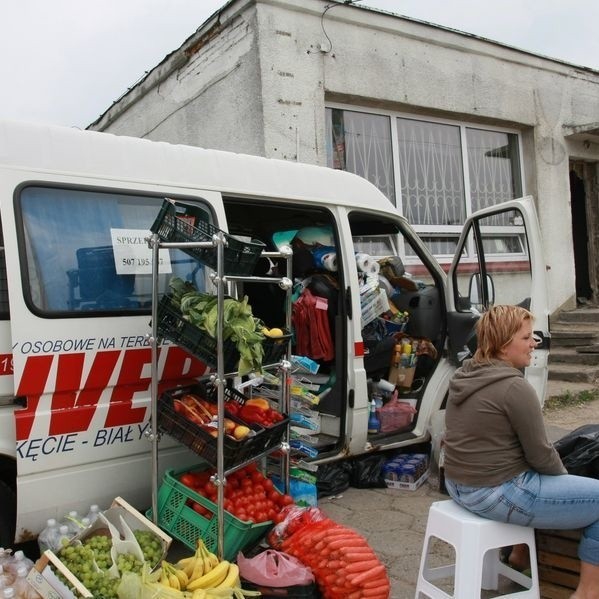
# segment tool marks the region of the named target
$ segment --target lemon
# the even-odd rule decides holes
[[[267,333],[265,332],[266,335],[272,338],[282,337],[284,335],[283,331],[279,328],[271,328]]]

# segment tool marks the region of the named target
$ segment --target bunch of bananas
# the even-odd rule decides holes
[[[260,596],[259,592],[242,589],[239,576],[239,567],[234,563],[224,560],[219,560],[215,554],[209,551],[202,539],[198,539],[195,555],[180,560],[174,565],[163,560],[160,572],[159,584],[172,590],[181,592],[182,597],[186,599],[219,599],[223,598],[242,599],[248,596]]]

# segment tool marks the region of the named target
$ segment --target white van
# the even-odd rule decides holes
[[[407,446],[429,440],[431,419],[442,409],[450,376],[472,344],[472,329],[479,313],[492,303],[522,303],[536,314],[536,333],[542,341],[527,374],[543,398],[549,339],[543,257],[533,200],[526,198],[489,209],[469,218],[457,248],[442,234],[422,240],[384,195],[366,180],[346,172],[300,164],[64,128],[2,122],[0,126],[0,211],[3,250],[0,281],[0,546],[36,537],[48,517],[60,516],[70,509],[85,511],[90,504],[108,505],[117,494],[142,509],[150,505],[151,445],[146,436],[150,422],[150,375],[151,253],[144,241],[166,197],[198,207],[215,226],[236,236],[260,240],[270,252],[289,242],[294,249],[293,277],[299,288],[326,299],[326,316],[330,327],[329,354],[317,361],[326,392],[319,405],[318,461]],[[356,252],[374,260],[386,258],[391,270],[377,272],[383,295],[409,318],[403,332],[422,347],[411,385],[401,393],[418,410],[411,424],[390,432],[368,435],[369,390],[387,376],[395,338],[378,314],[366,313],[364,280],[357,267]],[[164,343],[159,354],[160,390],[205,374],[207,366],[173,343]],[[201,290],[212,290],[207,270],[179,249],[163,249],[168,267],[158,276],[163,293],[173,275],[191,281]],[[283,301],[275,286],[270,290],[248,283],[237,292],[247,294],[255,314],[272,327],[284,323]],[[194,455],[166,435],[160,441],[160,470],[187,465]],[[311,260],[314,247],[332,247],[337,266],[320,269]],[[457,254],[448,275],[427,250],[427,245],[444,254]]]

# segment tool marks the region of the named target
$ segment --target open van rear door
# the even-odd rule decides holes
[[[538,338],[539,344],[533,355],[533,359],[525,374],[527,379],[535,388],[542,403],[545,397],[549,346],[549,319],[547,287],[541,237],[533,198],[528,196],[475,212],[465,223],[449,273],[448,306],[448,326],[450,358],[457,364],[474,353],[476,345],[474,326],[480,315],[494,305],[505,304],[521,305],[535,314],[534,333]]]

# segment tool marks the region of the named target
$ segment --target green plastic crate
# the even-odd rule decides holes
[[[177,471],[167,469],[158,493],[158,525],[195,552],[197,539],[201,537],[209,550],[216,553],[218,546],[218,526],[217,505],[179,482],[178,477],[190,469],[184,469]],[[223,558],[232,561],[236,559],[238,552],[256,545],[270,529],[274,525],[272,521],[261,523],[245,522],[225,511],[224,518],[224,553]],[[212,518],[207,518],[193,510],[188,502],[195,501],[209,510],[212,514]]]

